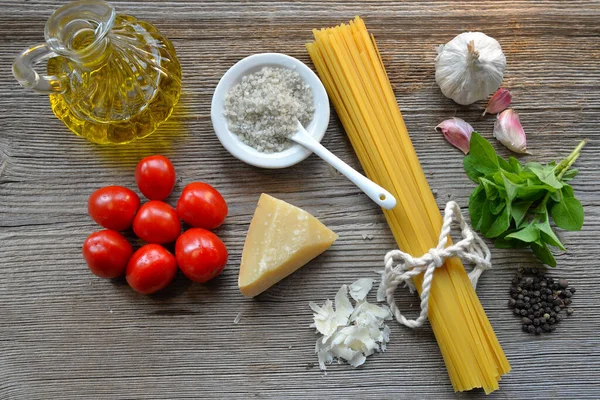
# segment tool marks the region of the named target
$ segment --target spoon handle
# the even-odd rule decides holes
[[[291,137],[292,140],[300,144],[314,153],[336,169],[350,180],[378,205],[385,209],[390,209],[394,208],[396,204],[396,200],[392,194],[351,167],[328,150],[316,140],[299,124],[298,132]]]

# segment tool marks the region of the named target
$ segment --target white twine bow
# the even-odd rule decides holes
[[[385,255],[385,268],[382,274],[382,279],[379,291],[379,297],[385,299],[398,322],[411,328],[418,328],[427,320],[430,291],[435,269],[443,265],[446,259],[455,256],[474,265],[472,271],[468,274],[473,287],[476,288],[477,282],[483,271],[491,268],[491,255],[489,249],[483,241],[473,230],[465,220],[457,203],[451,200],[446,206],[444,214],[444,220],[441,230],[437,247],[431,249],[420,258],[414,258],[410,255],[399,250],[392,250]],[[415,289],[412,278],[419,275],[424,272],[421,295],[421,312],[417,319],[411,320],[404,317],[395,302],[394,293],[397,287],[401,282],[405,282],[412,293]],[[457,223],[461,231],[462,240],[450,246],[446,247],[453,224]]]

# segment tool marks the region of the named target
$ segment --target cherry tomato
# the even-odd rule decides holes
[[[210,185],[202,182],[194,182],[189,184],[183,189],[182,194],[177,203],[177,212],[180,218],[191,226],[208,229],[214,229],[222,224],[228,212],[227,204],[221,194],[214,188]]]
[[[88,212],[94,221],[105,228],[118,231],[125,230],[131,227],[135,215],[140,205],[140,200],[137,194],[128,188],[120,186],[107,186],[97,190],[90,195],[88,202]]]
[[[182,234],[177,240],[175,248],[176,259],[180,269],[192,281],[204,283],[220,274],[224,268],[227,261],[228,255],[226,247],[219,237],[207,230],[200,228],[191,228]]]
[[[176,181],[176,175],[175,170],[170,160],[163,156],[159,155],[145,157],[138,164],[135,171],[135,179],[138,187],[144,196],[151,200],[163,200],[169,196],[173,189]]]
[[[133,224],[133,229],[136,235],[143,240],[149,243],[154,243],[163,244],[175,241],[181,232],[181,223],[175,210],[169,205],[163,202],[153,200],[142,205],[135,217]]]
[[[132,247],[125,237],[118,232],[110,230],[102,230],[91,234],[84,242],[82,252],[84,257],[91,272],[96,275],[103,278],[115,278],[123,275],[133,252]]]
[[[174,256],[162,246],[155,244],[149,244],[142,247],[135,252],[129,261],[126,271],[126,279],[129,285],[136,291],[142,294],[150,294],[158,291],[164,288],[172,281],[176,274],[177,270],[177,264]]]

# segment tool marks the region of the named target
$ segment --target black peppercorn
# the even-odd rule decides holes
[[[558,284],[561,288],[566,289],[568,286],[568,281],[565,279],[559,279],[558,282]]]
[[[509,307],[514,308],[516,306],[516,302],[515,299],[511,298],[508,303]]]
[[[524,295],[522,294],[518,294],[518,297],[516,297],[520,300],[523,300],[524,299]]]
[[[561,308],[559,306],[555,306],[554,308],[554,312],[558,313],[559,311],[560,313]]]
[[[540,327],[536,327],[535,330],[535,334],[538,335],[542,333],[542,328]]]
[[[522,316],[526,316],[528,314],[527,310],[523,309],[520,311],[520,313]]]
[[[536,317],[533,321],[533,325],[538,326],[540,325],[540,320],[537,318]]]
[[[564,293],[564,295],[568,298],[572,297],[572,292],[567,290]]]
[[[515,315],[520,315],[520,309],[518,308],[514,308],[513,312],[514,312]]]
[[[523,308],[525,303],[524,304],[523,300],[517,300],[516,302],[516,306],[519,308]]]
[[[576,293],[576,289],[574,288],[569,288],[572,294],[575,294]]]
[[[522,323],[526,325],[528,325],[532,324],[532,320],[526,317],[523,317],[522,319]]]

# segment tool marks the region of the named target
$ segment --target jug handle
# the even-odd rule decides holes
[[[53,75],[40,75],[34,70],[34,66],[51,57],[57,56],[45,43],[33,47],[22,52],[15,60],[12,68],[14,76],[23,87],[31,89],[41,93],[58,93],[64,91],[65,87],[65,76],[61,77]]]

